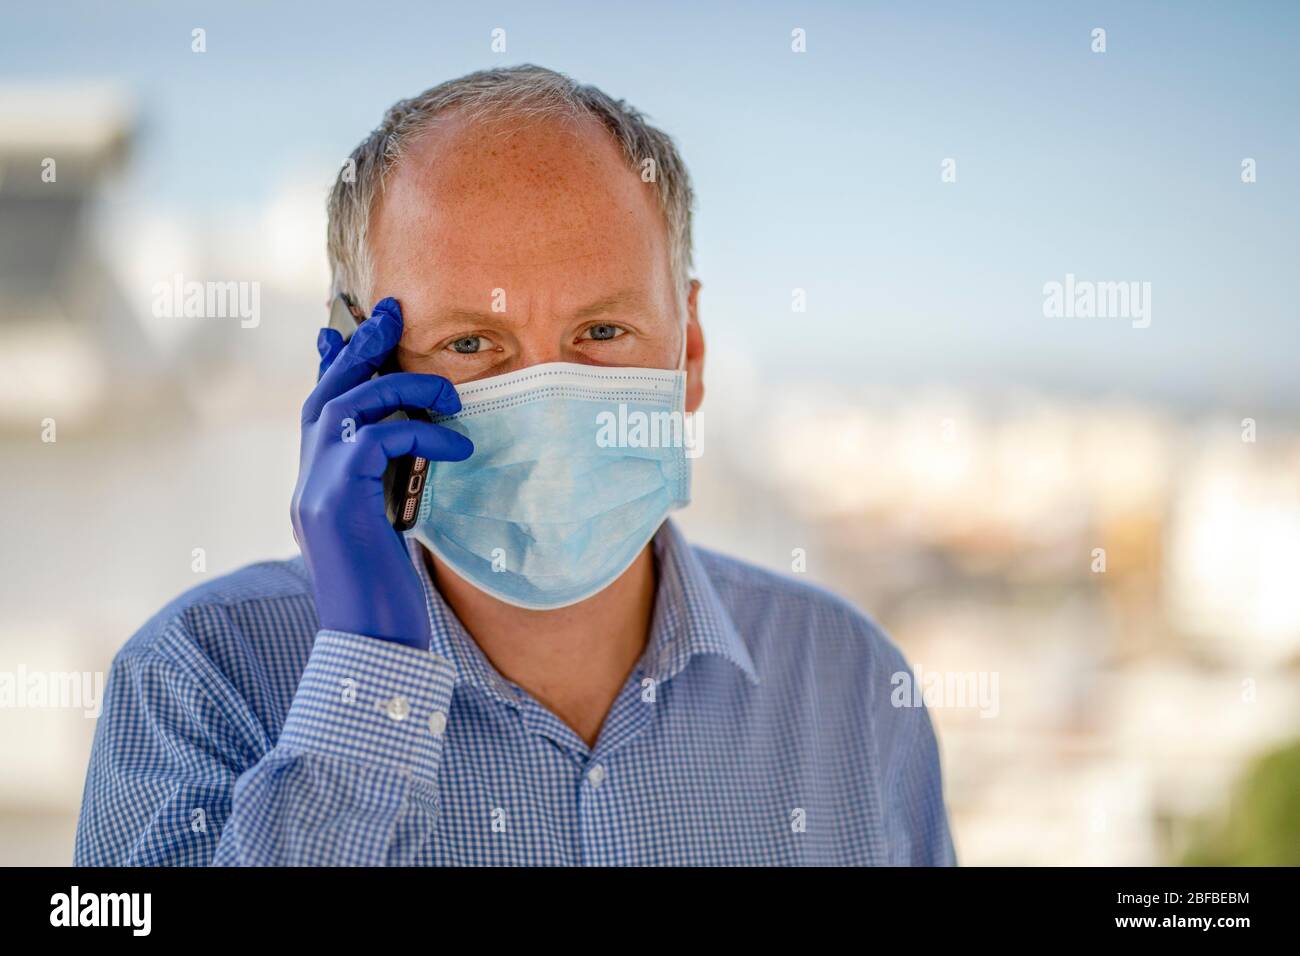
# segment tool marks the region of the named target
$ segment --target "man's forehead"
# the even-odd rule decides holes
[[[666,240],[666,229],[652,189],[630,167],[617,144],[593,117],[516,120],[506,116],[475,120],[452,115],[413,142],[388,177],[373,226],[377,256],[418,249],[445,262],[493,265],[546,265],[588,256],[653,256]]]

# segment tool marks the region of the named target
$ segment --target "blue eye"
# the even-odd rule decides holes
[[[482,336],[468,336],[451,342],[449,348],[461,354],[473,354],[479,352],[481,348]]]
[[[587,329],[591,339],[599,341],[609,340],[623,334],[624,330],[612,325],[597,325]]]

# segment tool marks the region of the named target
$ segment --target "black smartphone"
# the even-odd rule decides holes
[[[428,471],[428,460],[418,456],[404,456],[389,462],[384,475],[384,486],[387,515],[395,530],[402,532],[409,530],[415,523]],[[329,327],[339,332],[346,342],[366,318],[346,295],[340,293],[331,304]],[[395,412],[385,420],[408,418],[424,421],[433,421],[428,411],[419,409]],[[389,354],[376,376],[401,370],[394,352]]]

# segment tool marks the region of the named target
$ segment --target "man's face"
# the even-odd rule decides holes
[[[683,340],[683,321],[671,278],[667,229],[654,190],[630,169],[614,141],[595,120],[490,121],[473,123],[453,114],[415,142],[391,172],[371,222],[371,249],[375,264],[375,297],[394,296],[403,305],[404,331],[398,352],[405,370],[442,375],[456,384],[554,361],[613,366],[676,368]],[[699,405],[703,344],[695,318],[696,289],[690,293],[689,407]]]

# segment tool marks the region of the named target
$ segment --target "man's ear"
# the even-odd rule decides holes
[[[685,411],[689,413],[697,412],[703,402],[704,392],[703,371],[704,367],[705,343],[699,319],[699,294],[702,284],[697,280],[691,280],[687,302],[688,320],[686,330],[686,363],[687,383],[685,401]]]

